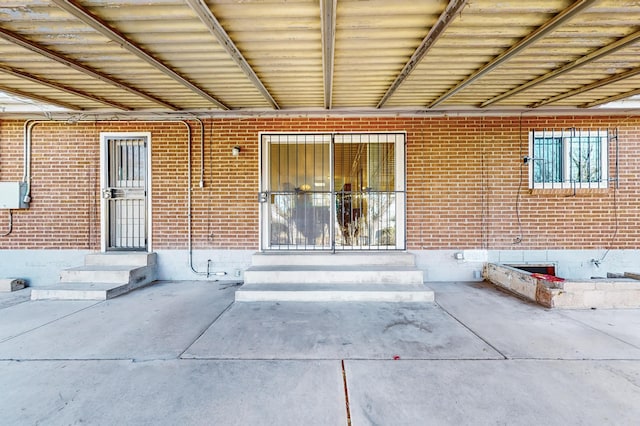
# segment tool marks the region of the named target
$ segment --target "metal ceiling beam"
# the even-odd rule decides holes
[[[545,74],[493,98],[481,104],[481,107],[485,107],[535,86],[584,65],[620,50],[634,43],[640,39],[640,31],[637,31],[612,43],[594,51],[576,60],[561,67],[551,71]]]
[[[20,90],[11,88],[4,85],[0,85],[0,92],[4,92],[12,94],[16,96],[40,102],[65,108],[71,110],[76,110],[74,111],[83,110],[79,106],[68,103],[55,100],[42,96],[34,94]]]
[[[567,92],[554,96],[530,106],[530,108],[536,108],[545,105],[573,96],[620,81],[640,74],[640,67],[636,67],[625,72],[621,73],[596,81],[592,83]]]
[[[432,108],[436,106],[490,72],[522,51],[550,33],[582,11],[590,6],[598,0],[578,0],[538,28],[514,45],[499,55],[432,102],[427,107]]]
[[[335,43],[336,23],[336,18],[337,0],[320,0],[321,25],[322,43],[323,76],[324,84],[324,109],[332,109],[333,80],[334,72]]]
[[[447,6],[414,53],[378,103],[376,108],[381,108],[395,92],[420,62],[456,17],[454,16],[467,4],[468,0],[450,0]]]
[[[205,2],[204,0],[186,0],[186,3],[190,6],[210,32],[219,42],[226,51],[254,85],[271,105],[274,109],[281,109],[261,80],[236,46]]]
[[[93,101],[114,107],[121,110],[130,111],[133,109],[126,106],[109,100],[104,98],[87,93],[44,78],[33,75],[24,71],[0,64],[0,72],[38,84],[42,85],[68,93],[77,96]]]
[[[27,39],[17,34],[0,27],[0,38],[4,39],[10,42],[62,64],[77,71],[126,91],[172,110],[178,110],[179,108],[152,95],[140,90],[136,89],[105,74],[62,55]]]
[[[640,95],[640,89],[636,89],[631,91],[609,97],[596,101],[584,104],[579,106],[579,108],[590,108],[608,103],[628,98],[632,96]]]
[[[153,56],[138,45],[116,30],[112,28],[103,20],[72,0],[51,0],[52,3],[71,14],[84,23],[90,26],[106,37],[115,42],[128,51],[184,86],[221,109],[228,110],[229,107],[183,76]]]

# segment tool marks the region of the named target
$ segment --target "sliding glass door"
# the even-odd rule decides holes
[[[405,135],[401,133],[379,133],[337,134],[261,134],[261,247],[265,250],[377,250],[404,249],[404,147]]]

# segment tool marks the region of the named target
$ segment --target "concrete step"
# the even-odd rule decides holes
[[[149,266],[157,264],[157,257],[156,253],[138,252],[107,252],[105,253],[93,253],[85,256],[85,265],[90,266],[94,265],[113,266]]]
[[[84,282],[94,282],[120,284],[125,284],[147,280],[154,268],[152,266],[102,265],[88,265],[72,268],[61,271],[60,276],[61,283]]]
[[[137,286],[132,284],[97,283],[95,282],[85,283],[80,282],[76,283],[64,283],[43,287],[32,287],[31,300],[105,300],[113,298],[148,284],[149,283],[141,283]]]
[[[315,265],[319,266],[326,265],[341,266],[364,265],[391,266],[411,266],[415,267],[415,256],[411,253],[396,251],[349,252],[337,252],[333,254],[329,252],[273,252],[255,253],[252,257],[252,266],[292,266]]]
[[[31,300],[49,299],[54,300],[104,300],[115,297],[151,283],[156,279],[157,269],[156,257],[155,253],[134,252],[115,252],[113,253],[96,253],[87,255],[85,259],[85,266],[72,268],[61,271],[60,276],[60,283],[52,286],[34,288],[31,294]]]
[[[434,291],[421,284],[350,284],[346,283],[334,284],[245,284],[236,291],[234,299],[238,302],[288,301],[311,302],[354,301],[363,302],[434,302]]]
[[[368,265],[350,266],[317,266],[313,265],[295,266],[279,266],[252,266],[244,272],[244,284],[275,284],[279,283],[316,284],[342,283],[349,284],[423,284],[423,272],[415,267],[399,266],[372,266]]]

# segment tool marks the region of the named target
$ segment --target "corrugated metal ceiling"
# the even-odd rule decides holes
[[[300,110],[362,111],[393,110],[479,110],[483,111],[590,107],[640,94],[640,1],[636,0],[270,0],[72,0],[30,1],[4,0],[0,6],[0,92],[80,112],[140,112],[161,111],[196,112]],[[8,98],[0,98],[0,111],[9,104]]]

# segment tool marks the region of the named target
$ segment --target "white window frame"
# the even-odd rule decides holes
[[[569,129],[567,130],[559,130],[529,131],[529,157],[526,158],[529,168],[529,189],[604,189],[608,188],[608,130],[581,130]],[[572,138],[589,137],[595,137],[600,137],[600,180],[593,182],[575,182],[571,180],[570,142]],[[534,157],[534,138],[562,138],[562,182],[534,182],[534,169],[536,161],[544,161],[544,159]]]

